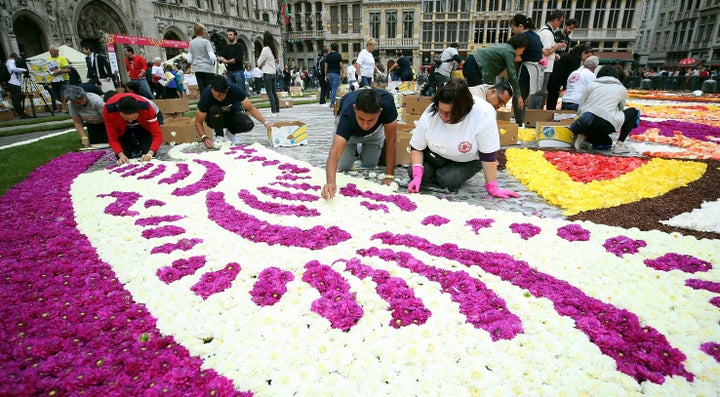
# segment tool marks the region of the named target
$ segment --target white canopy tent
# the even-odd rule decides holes
[[[80,76],[83,81],[87,81],[87,67],[84,54],[66,45],[63,45],[58,48],[59,52],[59,55],[63,56],[68,59],[69,63],[77,70]],[[50,56],[49,52],[45,52],[28,58],[28,60],[47,60]]]

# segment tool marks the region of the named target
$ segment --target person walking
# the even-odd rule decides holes
[[[338,43],[332,43],[330,51],[326,56],[324,68],[325,77],[330,87],[330,108],[334,108],[338,89],[344,73],[344,69],[342,59],[342,57],[338,51]]]
[[[142,96],[150,99],[154,99],[151,89],[146,77],[148,65],[145,59],[140,55],[135,55],[133,47],[127,46],[124,49],[125,61],[126,69],[130,80],[138,83],[141,88]]]
[[[367,41],[366,48],[361,51],[356,61],[355,65],[360,87],[370,87],[374,85],[373,83],[374,73],[379,71],[376,65],[373,53],[376,43],[375,39],[371,38]]]
[[[263,47],[257,61],[257,63],[263,73],[263,82],[270,102],[271,110],[271,116],[276,117],[279,113],[279,99],[277,94],[276,83],[277,76],[276,69],[277,50],[274,38],[270,32],[265,31],[263,35]]]

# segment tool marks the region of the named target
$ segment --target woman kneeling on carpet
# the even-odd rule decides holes
[[[496,153],[500,147],[498,128],[496,122],[496,112],[492,105],[482,100],[474,101],[467,84],[464,79],[453,79],[435,93],[432,104],[426,109],[418,122],[410,140],[412,165],[408,172],[412,179],[408,186],[408,193],[418,193],[421,186],[434,185],[455,190],[472,177],[482,169],[485,177],[485,188],[492,196],[501,198],[520,197],[516,192],[497,188],[497,168]]]
[[[579,117],[568,127],[574,134],[573,146],[576,150],[580,150],[586,141],[592,144],[593,150],[606,150],[612,148],[612,152],[616,154],[630,153],[629,149],[624,143],[630,132],[640,124],[640,111],[632,107],[625,109],[625,104],[627,97],[627,90],[619,79],[620,73],[616,67],[610,66],[604,66],[597,73],[597,78],[587,86],[581,98],[578,111]],[[613,148],[611,134],[617,132],[619,131],[618,141]]]

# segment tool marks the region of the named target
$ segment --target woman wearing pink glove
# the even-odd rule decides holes
[[[421,186],[432,184],[456,191],[463,183],[471,178],[482,169],[485,177],[485,189],[492,196],[501,198],[520,197],[516,192],[497,188],[497,168],[496,153],[500,147],[495,108],[487,102],[480,100],[475,101],[464,79],[453,79],[435,93],[432,104],[425,111],[418,122],[410,141],[412,165],[408,173],[412,179],[408,186],[408,193],[418,193]]]

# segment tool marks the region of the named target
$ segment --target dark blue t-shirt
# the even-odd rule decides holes
[[[538,62],[542,59],[543,55],[543,45],[541,40],[538,34],[534,31],[526,30],[524,34],[528,40],[528,45],[521,56],[521,60],[524,61]]]
[[[381,124],[388,124],[396,121],[398,116],[394,98],[388,91],[375,88],[370,88],[381,95],[381,102],[382,112],[377,122],[371,129],[366,131],[361,129],[357,122],[353,105],[355,104],[357,97],[364,89],[354,91],[343,96],[340,103],[339,117],[336,134],[341,136],[347,140],[352,136],[365,136],[375,132]]]
[[[232,105],[232,111],[242,111],[241,102],[247,98],[245,91],[239,86],[235,84],[228,83],[229,88],[227,94],[222,102],[217,101],[213,96],[211,92],[211,86],[206,87],[201,94],[200,100],[197,105],[197,110],[203,112],[207,113],[211,106],[217,104],[224,107],[225,106]]]
[[[342,61],[342,56],[337,52],[329,52],[326,57],[325,62],[327,65],[327,70],[328,74],[330,73],[341,74],[340,68],[340,64]]]

